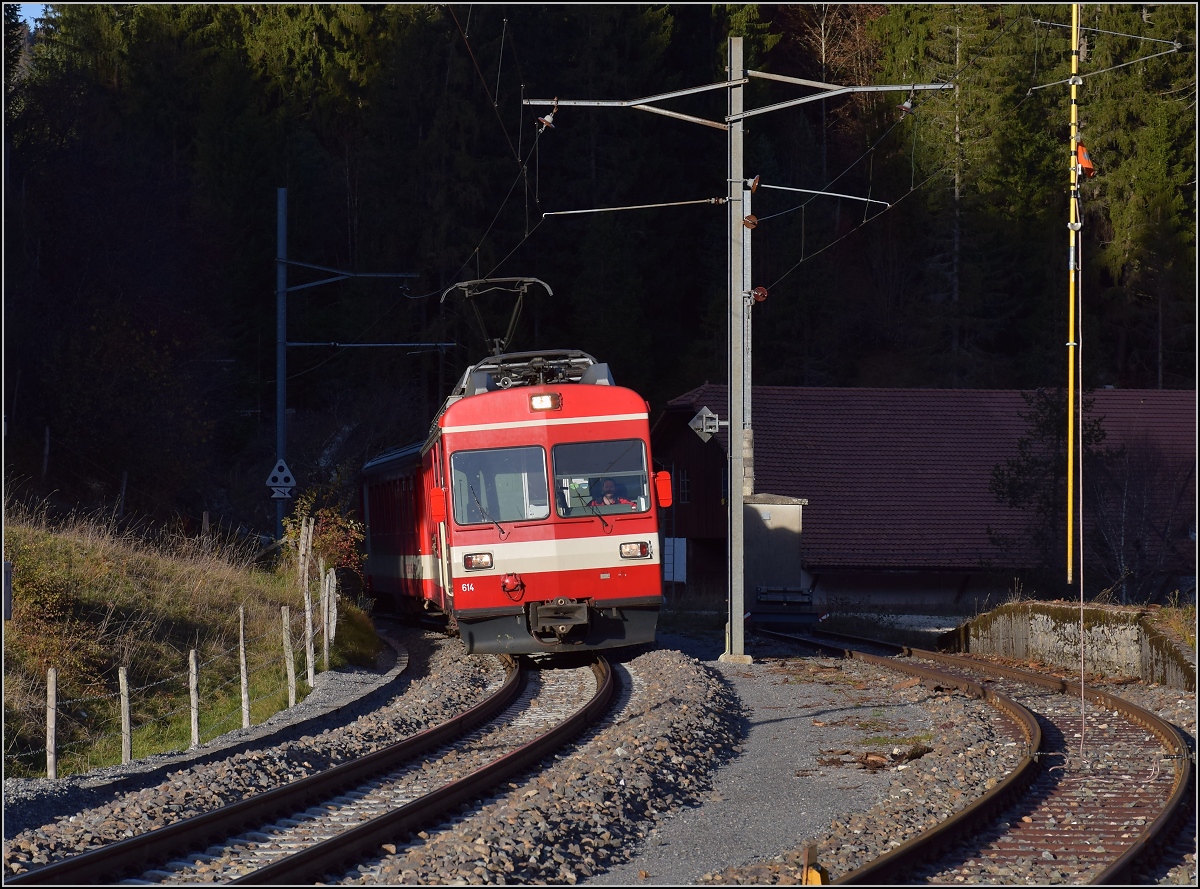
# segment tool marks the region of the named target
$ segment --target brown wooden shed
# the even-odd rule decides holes
[[[782,387],[763,386],[753,389],[755,492],[805,499],[801,548],[805,575],[800,581],[814,591],[814,605],[833,609],[852,602],[909,610],[930,610],[950,604],[967,611],[1006,598],[1015,576],[1035,555],[996,548],[995,534],[1019,537],[1030,517],[999,502],[989,488],[995,466],[1017,455],[1018,440],[1028,433],[1028,405],[1019,390],[967,390]],[[703,406],[726,418],[726,386],[705,384],[670,401],[651,432],[656,462],[673,473],[677,503],[664,520],[663,535],[687,553],[684,575],[688,592],[719,593],[725,589],[726,428],[704,443],[687,424]],[[1184,503],[1150,505],[1152,511],[1174,510],[1172,522],[1153,545],[1167,548],[1164,571],[1183,587],[1195,587],[1195,390],[1101,390],[1089,394],[1091,418],[1101,418],[1108,447],[1128,446],[1170,470],[1175,500],[1181,483],[1186,490]]]

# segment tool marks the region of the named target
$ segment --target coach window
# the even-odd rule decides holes
[[[517,447],[459,452],[451,454],[452,484],[455,521],[460,525],[486,524],[545,519],[549,516],[549,504],[545,452],[541,447]]]
[[[554,491],[558,514],[563,517],[602,514],[646,512],[649,508],[649,491],[644,442],[638,439],[557,444],[552,451]],[[607,480],[613,481],[607,488],[615,490],[614,503],[606,505],[604,495]]]

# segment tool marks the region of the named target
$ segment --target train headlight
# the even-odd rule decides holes
[[[561,395],[558,393],[547,393],[531,395],[530,400],[530,406],[531,410],[539,411],[546,410],[561,410]]]
[[[474,553],[464,555],[464,565],[467,570],[478,570],[489,569],[493,567],[493,558],[491,553]]]
[[[634,542],[620,544],[620,557],[629,559],[648,558],[650,555],[650,544],[647,542]]]

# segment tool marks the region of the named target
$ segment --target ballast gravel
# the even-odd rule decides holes
[[[651,828],[631,859],[590,882],[607,885],[668,884],[795,883],[804,846],[818,846],[818,860],[835,878],[963,806],[1004,776],[1019,755],[991,706],[956,692],[935,690],[905,676],[858,661],[798,656],[795,647],[755,638],[746,643],[755,663],[744,665],[720,663],[714,650],[701,640],[669,640],[708,655],[706,666],[721,675],[748,709],[740,755],[717,773],[701,807],[683,810]],[[872,822],[871,811],[886,813]]]
[[[1126,699],[1172,723],[1183,732],[1195,767],[1197,718],[1197,699],[1194,691],[1188,691],[1157,684],[1145,684],[1135,681],[1116,682],[1098,681],[1091,683],[1092,687]],[[1197,863],[1198,832],[1196,799],[1192,799],[1186,804],[1189,808],[1184,822],[1169,840],[1169,850],[1159,860],[1146,866],[1137,874],[1139,883],[1148,884],[1196,886],[1200,875]],[[1186,650],[1194,663],[1194,651]]]
[[[371,752],[468,709],[484,697],[488,687],[501,681],[505,670],[496,658],[463,655],[460,649],[438,634],[412,630],[396,634],[409,654],[407,671],[387,670],[383,683],[373,692],[312,719],[320,698],[306,714],[291,713],[291,718],[309,716],[289,728],[272,727],[277,731],[266,739],[224,747],[215,755],[210,751],[164,768],[80,776],[73,781],[5,783],[5,830],[13,829],[13,836],[5,842],[5,873],[10,874],[145,832],[291,782]],[[327,702],[334,690],[326,689],[322,694]],[[341,692],[353,694],[353,688],[342,685]]]
[[[288,731],[316,733],[378,707],[396,692],[391,685],[408,667],[408,653],[394,642],[384,646],[373,669],[350,666],[317,674],[315,686],[296,706],[277,712],[259,725],[232,730],[194,749],[142,757],[127,764],[94,769],[86,773],[70,775],[52,781],[48,779],[6,778],[3,785],[4,803],[3,836],[8,841],[25,830],[46,824],[63,814],[69,814],[110,801],[127,789],[149,786],[172,772],[229,757],[256,747],[261,740],[269,737],[286,738]]]
[[[398,839],[391,854],[337,880],[344,883],[466,884],[543,882],[574,884],[622,860],[655,819],[684,805],[695,804],[710,787],[712,772],[737,746],[741,708],[719,677],[677,650],[657,649],[637,654],[612,654],[621,692],[612,714],[538,771],[504,785],[500,794],[465,809],[443,826]]]
[[[817,846],[818,860],[835,878],[965,805],[1008,773],[1019,751],[990,705],[859,662],[800,656],[789,644],[748,640],[752,665],[719,663],[719,639],[660,634],[657,646],[609,653],[620,682],[619,700],[611,715],[536,772],[516,778],[487,798],[416,834],[398,836],[350,873],[328,875],[329,882],[435,884],[527,883],[637,885],[795,882],[804,846]],[[463,657],[458,642],[410,629],[399,634],[412,653],[408,673],[354,705],[273,739],[203,754],[193,764],[176,763],[89,787],[88,781],[5,783],[6,830],[5,872],[77,852],[95,842],[119,839],[323,768],[459,712],[480,698],[497,668],[493,659]],[[1162,709],[1194,710],[1195,696],[1168,690]],[[69,788],[63,793],[45,793],[46,783]],[[1174,875],[1157,875],[1158,882],[1182,882]]]
[[[356,873],[330,875],[329,882],[479,885],[493,883],[695,884],[722,880],[712,870],[732,867],[738,882],[789,882],[785,867],[759,863],[793,846],[814,828],[849,823],[893,789],[899,806],[911,812],[908,829],[913,832],[943,817],[949,807],[964,805],[1006,772],[1016,758],[1016,745],[1006,748],[991,724],[997,717],[988,705],[956,693],[931,690],[902,676],[860,662],[792,657],[739,665],[718,663],[710,642],[660,635],[658,649],[624,658],[617,668],[626,691],[617,713],[535,774],[510,782],[498,796],[462,810],[443,826],[398,839],[380,861],[361,864]],[[946,799],[934,798],[928,777],[938,766],[948,770]],[[838,850],[855,861],[873,854],[866,838]],[[704,663],[679,649],[710,655]]]

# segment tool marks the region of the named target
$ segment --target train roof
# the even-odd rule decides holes
[[[447,406],[453,399],[514,386],[572,383],[615,385],[607,364],[599,363],[590,354],[577,350],[551,350],[547,351],[517,352],[490,356],[467,369],[447,401]]]
[[[467,368],[432,420],[427,438],[423,442],[387,451],[365,463],[361,472],[368,473],[383,470],[394,464],[412,460],[430,447],[439,434],[441,418],[449,407],[464,398],[488,392],[522,386],[568,384],[615,386],[608,364],[599,362],[591,355],[580,350],[563,349],[507,353],[490,356]]]
[[[393,448],[386,451],[369,460],[362,468],[362,472],[366,474],[386,469],[393,465],[410,462],[415,458],[419,457],[425,445],[425,442],[419,442],[402,447]]]
[[[546,350],[542,351],[516,352],[490,356],[471,366],[464,373],[433,419],[425,446],[429,446],[437,437],[441,418],[449,407],[463,398],[514,387],[540,385],[571,384],[616,386],[608,364],[599,362],[588,353],[578,350]]]

